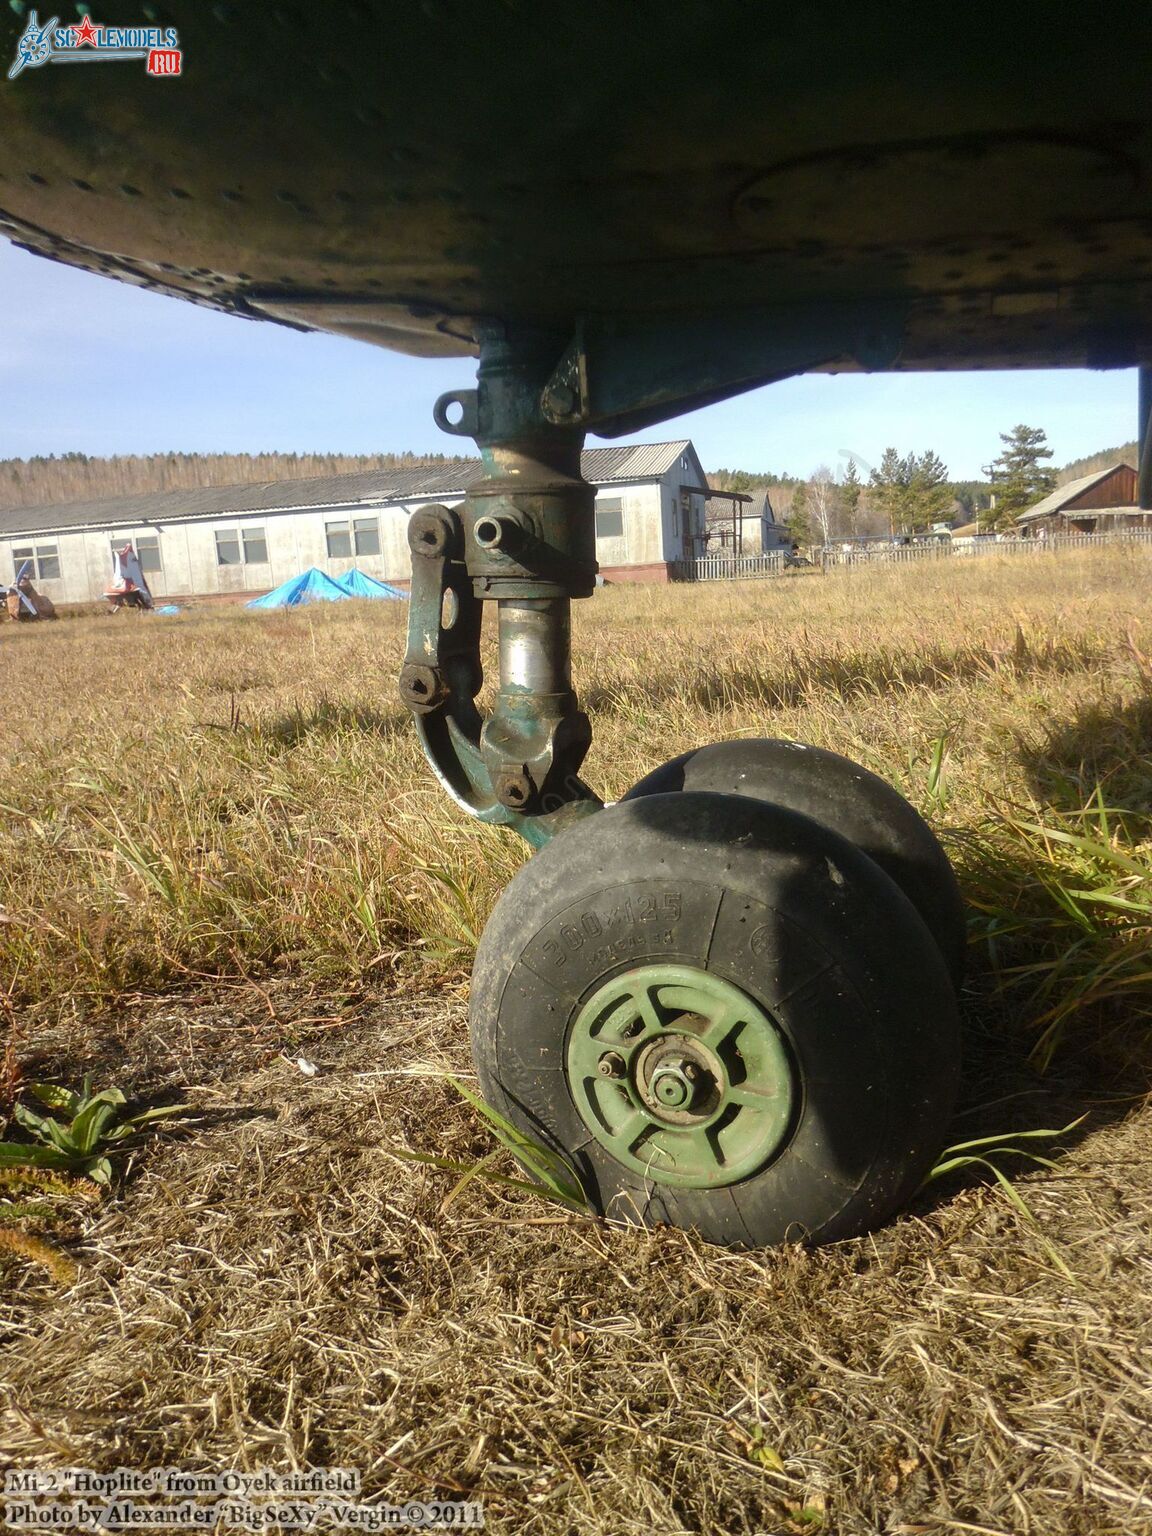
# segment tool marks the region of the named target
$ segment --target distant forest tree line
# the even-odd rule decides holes
[[[1043,430],[1022,425],[1001,436],[1002,449],[981,480],[952,480],[942,459],[933,449],[903,452],[889,445],[875,467],[847,453],[838,474],[823,463],[807,478],[784,473],[721,468],[707,475],[714,488],[751,494],[768,491],[775,514],[799,543],[920,532],[939,522],[961,524],[976,521],[984,528],[1004,526],[1053,487],[1123,460],[1135,463],[1136,443],[1129,442],[1068,463],[1060,471],[1046,467],[1051,455]],[[293,453],[229,454],[169,453],[99,457],[71,451],[60,455],[0,460],[0,508],[88,501],[209,486],[314,478],[334,474],[431,466],[444,467],[472,461],[467,455],[384,453],[366,455]]]
[[[223,454],[170,453],[100,457],[74,452],[23,459],[0,459],[0,507],[62,504],[203,487],[313,478],[338,474],[377,470],[409,469],[426,465],[444,467],[475,460],[460,455],[393,453],[363,455],[298,453]]]

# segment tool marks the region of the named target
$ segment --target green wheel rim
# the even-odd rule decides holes
[[[570,1090],[585,1126],[616,1160],[659,1183],[695,1188],[714,1188],[744,1179],[766,1164],[784,1140],[792,1120],[796,1094],[794,1074],[784,1041],[769,1015],[735,985],[692,966],[652,964],[626,972],[603,985],[582,1008],[570,1031],[566,1060]]]

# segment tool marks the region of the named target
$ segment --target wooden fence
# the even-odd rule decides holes
[[[783,550],[757,555],[739,555],[724,553],[708,554],[677,562],[674,567],[674,579],[685,581],[713,581],[761,577],[779,574],[785,567],[786,554]]]
[[[912,544],[873,543],[847,549],[838,545],[809,549],[806,554],[808,566],[815,569],[856,568],[946,560],[1022,555],[1036,557],[1064,550],[1097,548],[1120,545],[1152,545],[1152,528],[1134,528],[1101,534],[1056,535],[1045,538],[976,539],[954,542],[950,539]],[[708,554],[674,563],[672,570],[673,580],[690,582],[751,579],[779,575],[789,569],[803,569],[783,551],[752,555]]]

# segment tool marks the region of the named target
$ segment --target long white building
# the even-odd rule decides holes
[[[242,597],[264,592],[312,566],[338,577],[353,566],[389,582],[406,584],[411,570],[406,531],[409,514],[428,503],[457,504],[481,472],[476,463],[364,472],[315,479],[197,489],[64,505],[0,509],[0,585],[6,584],[26,560],[32,561],[35,584],[57,604],[99,601],[108,585],[112,551],[132,541],[156,597]],[[715,499],[690,441],[587,449],[582,462],[584,476],[596,486],[597,558],[608,581],[666,581],[675,576],[678,563],[705,550],[707,501]],[[777,547],[778,533],[769,509],[745,533],[745,548]]]

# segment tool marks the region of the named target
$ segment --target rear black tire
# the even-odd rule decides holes
[[[939,951],[913,906],[883,871],[847,840],[797,812],[732,796],[687,792],[640,797],[605,810],[561,833],[522,868],[504,892],[482,936],[473,977],[471,1027],[474,1058],[486,1100],[525,1133],[569,1159],[596,1209],[621,1219],[694,1228],[711,1242],[749,1248],[800,1238],[820,1243],[861,1234],[884,1221],[915,1192],[943,1142],[959,1077],[959,1033],[954,994]],[[715,1074],[723,1135],[740,1120],[740,1162],[721,1159],[705,1178],[685,1177],[721,1134],[692,1119],[696,1106],[676,1112],[695,1138],[685,1153],[682,1123],[667,1127],[663,1107],[635,1110],[653,1123],[616,1135],[613,1117],[653,1088],[636,1064],[653,1046],[641,1043],[628,1059],[633,1024],[599,1024],[599,999],[659,977],[688,974],[726,998],[738,990],[742,1008],[762,1022],[736,1025]],[[676,987],[658,982],[645,993],[652,1012],[648,1042],[704,1040],[706,1018],[682,1011]],[[775,1053],[773,1070],[754,1080],[747,1063],[757,1061],[757,1029]],[[590,1033],[601,1064],[575,1070]],[[762,1105],[778,1100],[770,1127]]]
[[[693,790],[746,796],[803,813],[849,840],[883,869],[912,902],[939,946],[955,986],[963,980],[967,942],[965,906],[950,862],[930,826],[891,784],[843,756],[821,748],[787,740],[754,738],[716,743],[681,755],[651,772],[625,795],[626,802],[648,795]]]

